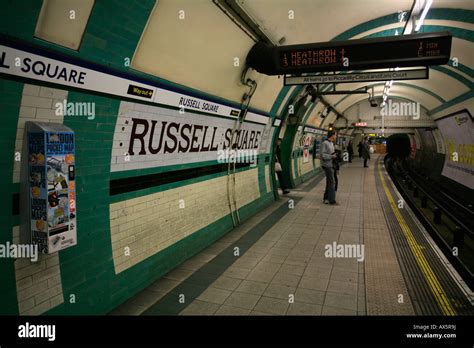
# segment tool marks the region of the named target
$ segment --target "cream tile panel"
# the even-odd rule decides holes
[[[110,205],[111,227],[111,235],[115,272],[119,273],[142,261],[223,217],[229,213],[227,194],[227,175],[203,182],[193,184],[116,203]],[[241,207],[251,202],[259,197],[258,172],[256,168],[236,174],[237,207]]]
[[[50,255],[38,254],[38,261],[34,263],[27,259],[17,259],[14,263],[15,267],[16,287],[19,311],[19,315],[39,315],[64,302],[59,262],[59,254],[55,253]],[[19,244],[19,226],[13,226],[13,243]]]
[[[64,115],[56,115],[55,108],[56,103],[67,100],[68,91],[40,86],[24,84],[23,93],[21,101],[17,128],[17,132],[15,146],[15,152],[22,152],[23,140],[25,124],[26,121],[49,122],[63,123]],[[14,156],[13,183],[18,183],[20,180],[20,161],[15,161],[16,156]]]
[[[266,191],[267,193],[271,191],[270,174],[270,169],[269,165],[266,165],[265,168],[265,179]]]

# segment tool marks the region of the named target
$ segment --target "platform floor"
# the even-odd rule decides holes
[[[437,261],[445,270],[437,288],[418,282],[423,291],[416,291],[416,286],[408,277],[408,267],[418,267],[405,262],[398,248],[405,248],[396,238],[393,226],[399,217],[390,217],[383,199],[391,180],[383,172],[381,157],[374,155],[368,168],[363,168],[361,160],[357,159],[341,168],[337,196],[338,206],[325,205],[322,201],[325,180],[318,177],[310,180],[236,228],[211,246],[184,263],[114,310],[111,315],[413,315],[433,314],[416,304],[425,301],[436,302],[434,298],[444,298],[439,294],[428,297],[430,292],[443,291],[444,282],[450,282],[450,286],[460,288],[445,297],[446,301],[453,301],[454,315],[471,313],[473,295],[456,276],[442,257]],[[425,232],[426,242],[424,248],[434,248]],[[441,310],[435,314],[452,315]],[[345,254],[337,254],[341,249],[345,250]],[[329,250],[337,252],[330,256]],[[391,187],[391,194],[396,195]]]

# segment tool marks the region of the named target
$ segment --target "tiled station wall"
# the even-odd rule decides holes
[[[0,244],[18,242],[20,219],[17,200],[20,190],[19,178],[20,168],[14,157],[15,152],[20,152],[25,120],[62,122],[76,132],[76,172],[78,244],[53,255],[41,255],[37,264],[28,260],[0,259],[0,281],[2,293],[0,297],[0,314],[42,314],[105,314],[185,260],[209,245],[233,228],[232,219],[229,213],[227,191],[227,173],[219,173],[203,176],[173,185],[165,185],[158,190],[152,188],[111,196],[110,184],[114,174],[121,178],[137,176],[142,169],[113,173],[111,169],[114,134],[121,104],[121,99],[80,92],[29,81],[0,79],[0,111],[2,115],[2,126],[0,130],[0,145],[3,154],[0,158],[0,224],[4,227],[0,232]],[[141,1],[139,6],[130,6],[120,1],[96,1],[81,46],[76,56],[98,64],[106,63],[118,69],[129,70],[123,66],[123,56],[131,57],[155,1]],[[235,177],[236,204],[242,222],[274,201],[268,157],[271,147],[265,147],[256,167],[244,167],[237,170]],[[41,6],[41,1],[30,0],[20,3],[20,10],[7,7],[0,17],[0,30],[39,46],[71,54],[69,50],[33,38],[34,28]],[[95,104],[95,118],[55,115],[54,103],[64,100],[71,102],[86,102]],[[132,20],[133,26],[102,25],[106,7]],[[201,163],[193,163],[192,167],[208,166],[207,160]],[[124,256],[124,246],[129,247],[130,256]],[[12,13],[22,13],[22,18],[16,18]],[[270,131],[268,136],[270,141],[276,132]],[[113,18],[113,13],[108,13],[106,18]],[[147,168],[148,173],[152,173],[155,168]]]
[[[52,255],[40,255],[39,262],[33,263],[26,259],[2,260],[2,269],[12,277],[2,284],[2,290],[13,291],[14,302],[9,305],[9,313],[30,314],[105,313],[233,228],[228,204],[226,172],[189,180],[175,187],[164,187],[158,192],[140,191],[133,196],[125,194],[112,197],[109,190],[111,175],[111,159],[113,139],[120,101],[108,98],[42,86],[3,80],[0,85],[1,93],[16,90],[20,95],[17,105],[12,105],[6,116],[12,121],[11,126],[2,132],[10,140],[9,147],[12,153],[21,151],[25,120],[31,120],[64,123],[73,129],[76,135],[77,207],[78,245]],[[235,181],[236,202],[242,220],[257,212],[274,200],[269,177],[269,167],[261,155],[258,167],[245,167],[237,170]],[[2,200],[6,207],[2,212],[2,219],[10,221],[10,235],[1,235],[5,241],[18,242],[19,222],[18,210],[7,217],[13,208],[12,197],[19,192],[19,166],[13,157],[9,157],[9,180],[2,182],[2,190],[8,193],[9,199]],[[92,102],[96,104],[96,116],[94,120],[73,116],[56,116],[52,107],[56,98],[69,101]]]
[[[227,216],[229,212],[227,193],[227,175],[136,198],[110,204],[111,230],[112,244],[115,272],[119,273],[128,269],[198,231]],[[258,182],[258,169],[252,169],[236,173],[237,206],[240,208],[260,198]],[[124,253],[124,247],[129,247],[130,257]]]
[[[122,100],[43,85],[31,84],[24,81],[0,79],[0,113],[2,120],[0,131],[0,178],[0,244],[18,240],[19,217],[16,200],[19,192],[18,167],[13,158],[19,146],[25,119],[50,119],[54,99],[66,98],[70,102],[90,102],[96,105],[96,118],[92,121],[67,116],[63,122],[75,131],[76,139],[78,233],[78,245],[50,257],[44,257],[36,266],[0,257],[0,314],[95,314],[106,313],[193,254],[211,243],[233,227],[231,215],[217,214],[204,217],[191,226],[180,226],[180,235],[170,236],[170,241],[180,239],[166,248],[167,241],[158,238],[148,245],[147,235],[142,233],[142,225],[135,223],[146,205],[157,207],[166,200],[173,201],[180,195],[179,186],[167,186],[158,191],[148,190],[110,197],[111,161],[115,127]],[[131,69],[124,65],[124,59],[133,57],[150,14],[155,4],[155,0],[101,0],[95,2],[78,51],[63,48],[34,38],[35,28],[43,0],[3,1],[0,13],[0,31],[38,46],[127,72]],[[262,154],[257,167],[238,171],[236,178],[249,192],[241,190],[237,202],[242,221],[273,201],[271,173],[266,155]],[[337,36],[338,40],[349,39],[385,24],[397,23],[397,13],[353,28]],[[310,160],[310,164],[302,164],[299,177],[298,161],[292,160],[292,172],[304,181],[306,175],[315,173],[319,167],[319,160]],[[222,180],[221,174],[186,182],[186,186],[196,188],[197,193],[207,183]],[[126,243],[135,243],[136,253],[129,261],[121,262],[118,250]],[[284,87],[270,113],[272,117],[281,116],[288,90]],[[124,227],[116,235],[115,220],[123,218],[123,210],[131,213]],[[186,210],[193,198],[185,197],[185,207],[175,213],[193,217],[197,212]],[[467,37],[466,30],[459,28],[457,36]],[[172,198],[166,197],[165,191],[173,192]],[[149,77],[144,74],[134,71],[138,77]],[[453,100],[451,107],[456,108],[457,100]]]
[[[63,302],[63,296],[59,263],[59,254],[55,254],[41,256],[37,263],[32,263],[27,259],[18,259],[14,262],[15,266],[16,289],[19,313],[28,315],[40,314],[58,305]],[[56,114],[54,105],[58,102],[62,103],[68,97],[68,91],[64,90],[29,84],[24,84],[18,115],[18,120],[15,144],[15,154],[24,155],[23,148],[25,121],[48,122],[63,123],[63,115]],[[13,184],[20,183],[20,161],[13,160]],[[14,243],[20,243],[19,233],[20,229],[19,225],[15,225],[12,229],[13,233],[12,238]]]

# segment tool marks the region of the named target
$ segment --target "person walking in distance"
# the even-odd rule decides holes
[[[334,149],[334,143],[336,140],[336,133],[331,130],[328,133],[327,139],[322,143],[321,148],[321,165],[325,173],[326,177],[326,187],[324,195],[323,202],[326,204],[338,205],[336,202],[335,184],[335,180],[333,163],[333,159],[338,158]]]
[[[281,158],[281,151],[280,147],[281,143],[281,139],[279,138],[276,143],[276,151],[275,156],[276,154],[275,163],[275,171],[277,175],[280,186],[283,192],[283,194],[287,194],[291,192],[286,188],[283,175],[282,173]]]
[[[350,140],[348,145],[348,149],[347,149],[349,157],[349,163],[352,163],[352,159],[354,152],[353,148],[353,144],[352,140]]]
[[[368,167],[367,162],[370,158],[370,150],[368,140],[368,138],[366,137],[362,146],[362,156],[364,160],[364,167]]]
[[[357,144],[359,157],[360,159],[362,156],[362,150],[363,146],[362,139],[358,144],[358,146]]]

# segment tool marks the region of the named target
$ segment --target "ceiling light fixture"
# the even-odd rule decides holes
[[[426,0],[425,5],[425,6],[421,15],[417,22],[415,29],[415,32],[418,32],[423,24],[424,20],[426,17],[428,11],[432,4],[433,0]]]

